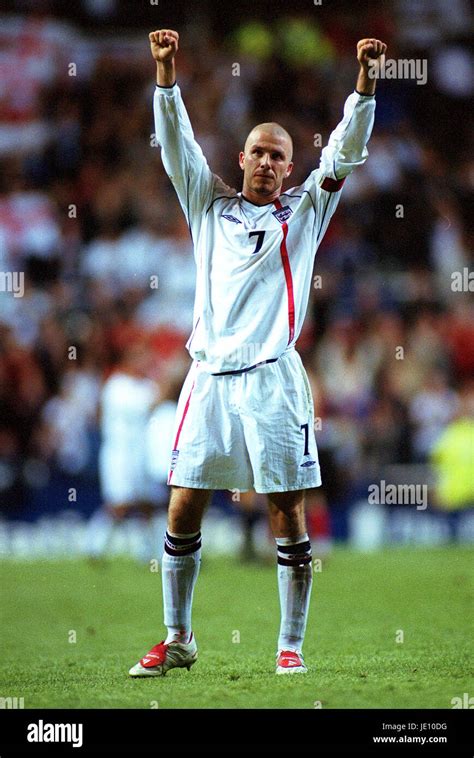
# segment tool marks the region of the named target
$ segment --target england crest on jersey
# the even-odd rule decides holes
[[[291,216],[293,212],[291,208],[288,205],[272,212],[272,215],[274,215],[278,221],[282,224]]]

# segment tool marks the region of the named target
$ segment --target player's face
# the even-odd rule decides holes
[[[284,179],[290,174],[293,167],[291,160],[292,145],[289,139],[282,135],[276,134],[270,131],[256,130],[250,134],[245,146],[244,152],[240,153],[239,160],[240,166],[244,172],[244,195],[246,188],[261,196],[271,196],[280,191]]]

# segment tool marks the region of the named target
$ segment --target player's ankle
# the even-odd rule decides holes
[[[174,642],[187,644],[191,641],[192,637],[192,630],[188,629],[168,628],[168,633],[165,642],[167,644]]]

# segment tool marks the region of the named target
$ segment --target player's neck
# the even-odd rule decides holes
[[[242,197],[249,202],[255,205],[262,206],[272,204],[279,196],[281,192],[281,187],[276,192],[269,195],[262,195],[258,193],[253,192],[250,188],[244,187],[241,193]]]

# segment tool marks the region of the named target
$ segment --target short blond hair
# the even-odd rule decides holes
[[[290,147],[290,161],[293,154],[293,141],[290,135],[285,128],[276,122],[265,122],[254,126],[248,135],[245,142],[244,151],[245,152],[251,136],[257,131],[265,131],[270,132],[277,136],[288,140]]]

